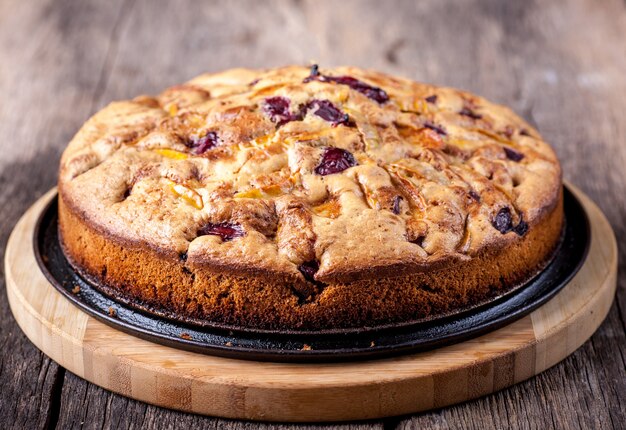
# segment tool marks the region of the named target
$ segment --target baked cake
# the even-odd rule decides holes
[[[110,104],[86,122],[62,155],[59,182],[59,228],[64,253],[74,268],[116,299],[178,319],[216,325],[266,329],[333,329],[403,322],[441,315],[488,300],[528,281],[546,266],[559,242],[563,223],[561,168],[555,154],[534,129],[507,108],[460,90],[434,86],[351,67],[328,69],[293,66],[269,70],[237,69],[215,74],[205,74],[153,97],[144,96]]]

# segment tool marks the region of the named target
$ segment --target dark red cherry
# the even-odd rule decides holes
[[[302,120],[306,112],[301,109],[301,111],[297,113],[292,113],[290,110],[290,101],[288,98],[280,96],[276,96],[265,99],[265,103],[263,108],[265,112],[269,117],[272,122],[276,123],[278,127],[279,127],[289,122]]]
[[[356,161],[354,157],[350,152],[340,148],[333,147],[329,147],[324,150],[320,164],[315,169],[315,173],[323,176],[338,173],[356,165]]]
[[[209,235],[216,235],[221,237],[223,241],[229,241],[235,238],[244,236],[245,233],[241,225],[237,223],[226,222],[218,223],[217,224],[209,223],[197,231],[198,236]]]
[[[507,158],[513,161],[517,162],[521,161],[524,157],[524,154],[521,153],[508,147],[503,146],[503,148]]]
[[[517,235],[522,236],[528,231],[529,227],[527,223],[525,221],[521,220],[520,220],[519,224],[513,228],[513,230]]]
[[[440,135],[443,136],[447,136],[447,132],[440,126],[433,123],[429,121],[425,121],[424,123],[424,127],[425,127],[432,130],[436,132]]]
[[[466,107],[465,107],[459,111],[459,114],[466,116],[473,119],[477,120],[482,118],[482,116],[471,109]]]
[[[529,227],[527,223],[523,219],[523,215],[520,214],[520,221],[517,226],[513,226],[512,221],[511,211],[509,207],[505,207],[500,209],[493,220],[492,225],[499,231],[503,234],[507,233],[511,231],[515,232],[517,235],[522,236],[528,231]]]
[[[393,213],[397,215],[401,214],[400,213],[400,207],[401,201],[404,199],[400,196],[396,196],[393,201],[392,210]]]
[[[501,233],[504,234],[508,232],[513,229],[511,211],[509,207],[505,207],[500,209],[496,215],[492,222],[493,227]]]
[[[385,91],[380,88],[372,86],[356,79],[352,77],[346,76],[342,76],[338,77],[328,77],[327,81],[349,86],[350,88],[355,90],[363,94],[369,98],[381,104],[386,103],[389,99],[389,97]]]
[[[319,263],[314,260],[306,262],[299,264],[298,269],[302,274],[307,281],[311,282],[315,282],[315,275],[319,269]]]
[[[388,101],[389,97],[385,91],[380,88],[372,86],[349,76],[340,76],[336,77],[323,75],[319,73],[319,69],[317,65],[313,65],[311,68],[311,72],[309,76],[304,79],[303,83],[307,83],[316,80],[322,82],[335,83],[348,86],[352,89],[361,93],[380,104],[382,104]]]
[[[428,103],[435,104],[437,100],[437,95],[432,95],[425,98],[425,99]]]
[[[334,126],[340,125],[340,124],[348,126],[352,124],[349,115],[344,113],[330,102],[329,100],[312,100],[307,104],[307,108],[313,110],[313,113],[319,117],[329,122]]]
[[[192,152],[199,155],[202,154],[218,145],[219,139],[218,135],[214,131],[210,131],[202,137],[198,138],[194,138],[185,142],[186,146],[192,149]]]

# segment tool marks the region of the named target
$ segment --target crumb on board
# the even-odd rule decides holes
[[[113,307],[109,307],[108,310],[108,312],[109,316],[113,317],[117,316],[117,312]]]
[[[233,346],[232,342],[229,341],[224,344],[226,345],[224,346],[231,347]]]
[[[180,336],[181,338],[186,340],[190,340],[192,339],[191,335],[185,332],[183,333],[181,333]]]
[[[73,294],[78,294],[80,291],[80,287],[78,286],[76,286],[71,290]]]
[[[301,349],[301,350],[306,351],[308,351],[312,349],[312,347],[310,345],[306,344],[304,344],[302,348]]]

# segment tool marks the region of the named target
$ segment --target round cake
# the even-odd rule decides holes
[[[259,70],[237,69],[197,77],[187,83],[167,89],[157,97],[140,96],[132,100],[112,103],[88,120],[66,148],[61,160],[59,183],[59,230],[64,254],[75,269],[98,288],[119,301],[188,322],[253,329],[318,330],[376,326],[432,318],[482,303],[527,282],[547,265],[560,241],[563,219],[561,170],[556,156],[537,131],[509,109],[463,91],[429,85],[352,67],[325,69],[315,66]]]

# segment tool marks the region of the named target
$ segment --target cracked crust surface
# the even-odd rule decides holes
[[[118,289],[120,294],[196,318],[260,327],[339,327],[416,318],[462,306],[527,279],[545,264],[558,241],[562,223],[561,170],[555,154],[534,129],[508,109],[462,91],[428,85],[355,68],[315,69],[294,66],[270,70],[235,70],[198,77],[157,96],[112,103],[92,117],[76,135],[62,156],[59,181],[61,235],[66,255],[79,270]]]

